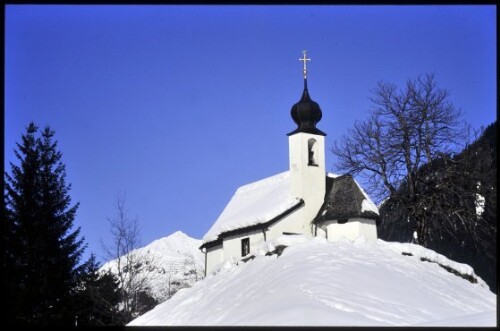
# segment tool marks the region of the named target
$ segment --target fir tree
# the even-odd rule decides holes
[[[77,326],[121,325],[121,317],[118,311],[118,305],[121,300],[118,278],[110,272],[102,273],[99,272],[99,266],[95,259],[94,253],[85,265],[84,271],[80,279],[78,296],[77,311]]]
[[[69,194],[70,186],[65,183],[66,174],[61,152],[57,151],[57,142],[53,141],[54,133],[48,126],[38,135],[38,128],[34,123],[30,123],[15,152],[19,165],[11,164],[11,175],[5,173],[5,213],[6,219],[5,230],[6,256],[4,265],[7,271],[5,281],[5,322],[21,325],[75,325],[75,312],[76,286],[83,267],[78,265],[85,247],[83,238],[79,238],[80,228],[72,229],[78,203],[72,206]]]

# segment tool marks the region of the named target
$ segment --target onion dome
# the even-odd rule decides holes
[[[327,135],[317,128],[316,129],[316,124],[320,121],[322,117],[322,113],[320,108],[318,104],[310,98],[309,93],[307,87],[307,79],[305,76],[304,81],[304,88],[302,96],[300,101],[294,104],[291,109],[291,115],[294,122],[298,125],[297,129],[287,134],[290,135],[288,136],[301,132],[325,136]]]

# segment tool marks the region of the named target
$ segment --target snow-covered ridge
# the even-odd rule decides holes
[[[496,297],[478,276],[479,282],[474,284],[445,270],[435,263],[422,262],[418,257],[426,257],[465,272],[473,272],[465,265],[454,262],[432,251],[416,245],[363,240],[330,242],[320,237],[309,239],[299,236],[286,236],[254,248],[255,259],[245,262],[233,260],[220,265],[217,273],[210,275],[190,288],[179,291],[174,297],[133,321],[128,325],[246,325],[277,326],[282,325],[301,326],[412,326],[416,325],[459,326],[496,326]],[[279,245],[289,246],[279,255],[265,255]],[[411,253],[415,256],[404,256],[402,252]]]
[[[456,271],[461,274],[472,277],[477,280],[477,281],[481,286],[488,287],[488,285],[478,276],[474,272],[473,268],[467,264],[459,263],[449,259],[443,255],[436,252],[432,250],[428,249],[416,244],[407,243],[387,242],[379,239],[379,245],[386,245],[390,249],[401,254],[409,256],[414,256],[415,258],[428,260],[442,265],[450,268]]]
[[[275,183],[278,183],[282,181],[287,180],[290,178],[290,171],[286,171],[281,173],[247,184],[244,185],[238,188],[236,192],[239,193],[245,193],[263,188],[267,189],[267,188]]]
[[[333,173],[328,172],[327,175],[327,177],[334,178],[339,177],[340,175]]]

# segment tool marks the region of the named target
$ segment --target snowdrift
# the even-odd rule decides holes
[[[273,242],[264,243],[254,251],[255,258],[244,263],[240,261],[227,261],[221,265],[210,275],[190,288],[180,290],[174,297],[134,320],[129,325],[185,325],[250,326],[474,326],[496,326],[496,296],[469,266],[451,261],[431,250],[412,244],[391,243],[380,240],[369,242],[362,239],[355,242],[343,241],[331,243],[322,238],[306,239],[300,236],[287,236]],[[279,255],[270,253],[281,245],[289,246]]]

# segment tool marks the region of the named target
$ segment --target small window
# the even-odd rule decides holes
[[[311,166],[318,166],[317,157],[318,159],[317,145],[316,140],[312,138],[308,140],[308,165]]]
[[[343,224],[347,223],[348,219],[346,218],[344,219],[338,219],[337,222],[339,224]]]
[[[250,242],[249,238],[245,238],[241,240],[241,252],[242,257],[248,255],[250,252]]]

